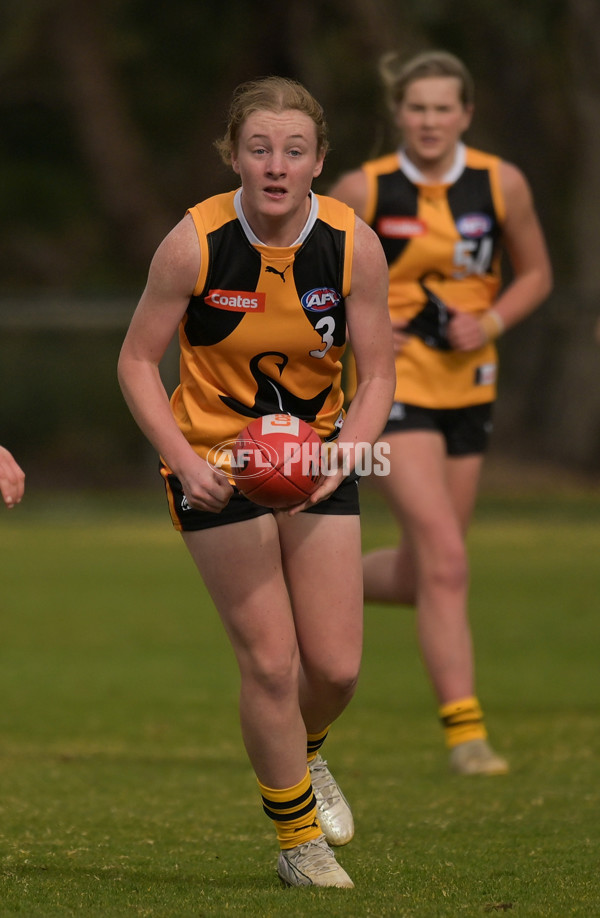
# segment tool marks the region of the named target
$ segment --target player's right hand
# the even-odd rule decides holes
[[[222,511],[229,501],[233,493],[233,487],[225,476],[216,470],[204,460],[198,457],[192,468],[178,474],[185,496],[188,502],[194,509],[218,513]]]

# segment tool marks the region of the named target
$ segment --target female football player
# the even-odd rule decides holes
[[[465,537],[476,499],[483,457],[492,426],[492,406],[496,396],[497,356],[494,340],[534,311],[551,290],[551,266],[528,184],[519,168],[494,156],[465,146],[461,139],[473,116],[473,84],[463,63],[447,52],[426,52],[402,65],[395,54],[382,59],[382,71],[394,120],[402,139],[398,149],[343,176],[329,193],[348,204],[378,233],[386,255],[390,276],[389,306],[394,332],[397,380],[395,398],[383,436],[390,448],[391,475],[377,479],[402,532],[398,547],[374,551],[363,558],[365,595],[368,600],[415,605],[421,652],[437,698],[452,770],[464,774],[497,774],[506,772],[509,764],[490,747],[475,689],[473,655],[467,611],[468,565]],[[512,282],[501,288],[500,262],[503,246],[512,265]]]
[[[355,444],[373,444],[383,429],[393,399],[394,367],[391,326],[387,306],[387,266],[377,235],[344,204],[312,193],[310,184],[321,172],[328,144],[322,108],[301,84],[286,79],[271,77],[244,84],[234,92],[227,133],[217,146],[241,182],[237,190],[212,197],[191,208],[160,245],[152,261],[147,283],[123,344],[119,362],[120,384],[134,418],[160,455],[170,511],[217,608],[235,652],[241,676],[240,716],[244,743],[258,781],[264,811],[274,824],[280,847],[278,873],[284,884],[351,887],[353,882],[337,862],[328,844],[343,845],[353,837],[352,813],[319,752],[329,728],[351,699],[358,677],[362,643],[362,581],[357,486],[351,463]],[[253,417],[284,412],[308,421],[323,441],[334,441],[346,458],[307,501],[288,512],[271,512],[236,492],[222,470],[207,461],[215,446],[232,441]],[[355,342],[358,388],[347,416],[344,411],[340,361],[348,328]],[[178,327],[181,356],[181,380],[170,402],[161,381],[158,364]]]

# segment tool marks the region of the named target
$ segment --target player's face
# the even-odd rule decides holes
[[[408,85],[403,99],[397,109],[396,116],[397,124],[402,132],[407,154],[417,167],[423,170],[435,168],[448,169],[453,163],[456,146],[462,134],[469,127],[473,109],[464,105],[460,97],[460,80],[455,77],[428,77],[416,80]]]
[[[282,112],[258,111],[249,115],[241,128],[237,149],[232,158],[233,170],[240,175],[242,186],[242,202],[245,215],[256,234],[262,241],[283,245],[292,243],[303,228],[309,212],[309,193],[313,179],[321,173],[324,156],[318,155],[316,125],[308,115],[295,109]],[[276,228],[283,232],[284,242],[272,235]],[[271,238],[261,236],[268,228]],[[297,230],[296,235],[286,238]]]

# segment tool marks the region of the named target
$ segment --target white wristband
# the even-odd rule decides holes
[[[489,309],[479,320],[480,325],[488,343],[496,339],[505,331],[505,324],[502,318],[495,309]]]

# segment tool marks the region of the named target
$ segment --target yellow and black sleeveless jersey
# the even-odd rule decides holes
[[[268,247],[255,238],[244,217],[240,190],[207,199],[189,210],[195,224],[201,252],[201,267],[197,283],[180,326],[180,382],[171,399],[171,407],[180,428],[199,456],[228,464],[215,454],[215,448],[231,449],[231,442],[251,419],[270,413],[290,413],[310,423],[323,440],[336,435],[343,421],[343,393],[341,387],[341,359],[346,343],[345,298],[350,291],[354,235],[354,211],[334,199],[311,194],[311,214],[297,243],[289,247]]]
[[[454,165],[442,184],[427,184],[401,151],[363,164],[368,184],[368,201],[365,219],[377,232],[387,257],[390,281],[389,304],[392,321],[407,321],[411,339],[396,360],[397,383],[395,400],[430,408],[455,408],[492,401],[496,396],[497,354],[493,343],[473,352],[461,353],[450,351],[446,336],[446,324],[452,309],[480,314],[492,306],[500,286],[501,233],[505,210],[499,177],[500,159],[459,144]]]

